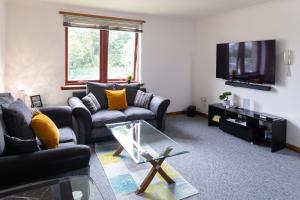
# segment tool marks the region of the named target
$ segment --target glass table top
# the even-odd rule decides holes
[[[143,120],[138,120],[136,121],[131,121],[106,125],[120,144],[123,147],[136,163],[142,163],[163,158],[170,157],[186,153],[189,152],[185,150],[178,144],[170,138],[145,121]]]
[[[99,190],[93,181],[89,176],[69,176],[71,177],[66,177],[55,179],[47,180],[31,183],[8,189],[0,191],[0,200],[17,200],[21,199],[40,200],[51,200],[56,199],[61,200],[59,199],[66,200],[103,200],[102,196]]]

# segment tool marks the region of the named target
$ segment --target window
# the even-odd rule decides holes
[[[66,27],[66,85],[75,84],[82,84],[88,81],[108,82],[111,81],[121,82],[126,80],[129,75],[133,76],[133,81],[138,81],[137,72],[138,47],[139,33],[123,31],[104,30],[83,28]]]
[[[130,74],[133,78],[133,81],[138,81],[137,76],[137,69],[138,47],[139,33],[120,31],[110,31],[93,29],[68,27],[66,29],[66,85],[75,84],[82,84],[87,81],[109,82],[110,81],[125,81]]]
[[[138,81],[139,51],[140,36],[143,31],[143,25],[145,21],[141,20],[85,14],[60,11],[59,14],[63,15],[63,25],[65,29],[65,85],[72,85],[83,84],[88,81],[107,82],[126,82],[128,76],[132,76],[132,81]]]

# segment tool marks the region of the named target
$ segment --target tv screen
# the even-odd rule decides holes
[[[238,42],[219,44],[217,44],[217,55],[216,78],[222,78],[228,80],[233,80],[245,82],[255,83],[262,84],[264,83],[269,84],[275,84],[275,65],[276,55],[275,51],[276,45],[276,40],[266,40],[264,41]]]

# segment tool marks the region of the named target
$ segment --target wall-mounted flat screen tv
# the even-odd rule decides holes
[[[275,84],[275,76],[276,54],[276,40],[265,40],[263,41],[237,42],[227,43],[221,44],[217,44],[217,55],[216,78],[222,78],[228,80],[238,81],[251,83],[264,84]]]

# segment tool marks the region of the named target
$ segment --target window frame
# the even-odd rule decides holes
[[[87,83],[85,82],[99,82],[104,83],[111,82],[122,83],[126,83],[128,79],[108,79],[108,55],[109,35],[109,31],[107,30],[99,30],[100,38],[100,51],[99,56],[100,60],[99,65],[99,75],[100,79],[98,80],[75,80],[77,81],[68,80],[68,63],[69,59],[68,55],[69,47],[68,49],[69,41],[69,31],[68,27],[65,27],[65,84],[66,86],[71,85],[83,85]],[[135,39],[134,60],[134,67],[133,78],[131,82],[138,83],[139,57],[139,33],[135,33]]]

